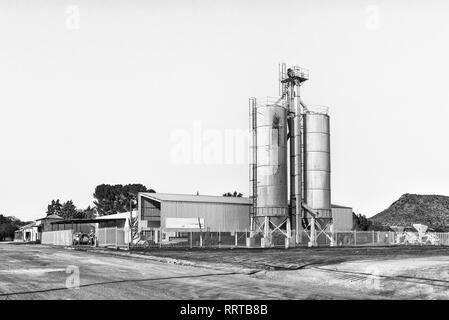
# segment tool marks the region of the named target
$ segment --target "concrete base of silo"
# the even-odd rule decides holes
[[[285,240],[285,247],[286,249],[290,248],[294,248],[296,247],[295,238],[293,237],[286,237]]]
[[[264,248],[270,248],[272,245],[272,241],[270,237],[265,237],[261,238],[261,247]]]

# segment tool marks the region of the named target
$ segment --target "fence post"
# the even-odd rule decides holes
[[[237,248],[238,244],[238,233],[239,232],[235,231],[235,245]]]
[[[221,246],[221,233],[222,232],[218,231],[218,245],[219,249]]]
[[[116,225],[115,230],[115,246],[117,250],[118,247],[118,229]]]
[[[357,245],[356,236],[357,232],[355,229],[353,233],[354,235],[353,234],[354,238],[354,245],[356,246]]]
[[[190,235],[190,248],[194,247],[193,246],[193,233],[191,230]]]
[[[159,228],[157,234],[158,240],[159,248],[162,248],[162,228],[160,230]],[[166,236],[167,238],[167,235]]]
[[[374,246],[375,242],[374,238],[375,234],[374,230],[372,230],[372,242]]]
[[[335,242],[336,243],[334,235],[335,235],[333,222],[330,226],[330,230],[331,236],[330,246],[333,246],[331,247],[335,246]]]

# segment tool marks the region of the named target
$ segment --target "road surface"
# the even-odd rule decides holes
[[[291,285],[276,281],[260,279],[254,276],[210,269],[182,266],[126,257],[120,257],[35,245],[0,244],[0,299],[304,299],[320,297],[325,298],[360,298],[359,295],[339,290],[333,292],[324,286],[318,286],[314,288],[300,288],[296,285]],[[79,272],[79,282],[76,280]]]
[[[209,299],[403,299],[449,299],[449,256],[382,258],[313,265],[297,270],[262,271],[251,275],[227,271],[163,263],[144,259],[78,251],[39,245],[0,244],[0,300],[9,299],[184,299],[192,300]]]

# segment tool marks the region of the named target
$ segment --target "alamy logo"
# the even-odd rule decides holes
[[[71,5],[67,7],[65,11],[66,15],[65,25],[67,29],[72,30],[76,30],[80,29],[80,10],[78,6],[76,5]]]
[[[215,129],[203,129],[201,122],[197,121],[193,123],[192,130],[179,129],[172,132],[169,139],[172,143],[172,147],[170,151],[170,158],[172,163],[176,165],[187,165],[191,164],[200,165],[223,165],[246,164],[248,150],[248,130],[228,129],[222,131]]]
[[[70,275],[66,278],[66,280],[65,284],[67,289],[79,289],[80,285],[80,275],[79,268],[78,266],[70,265],[66,268],[66,273]]]

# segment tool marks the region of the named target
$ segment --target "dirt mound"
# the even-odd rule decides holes
[[[404,194],[387,209],[370,218],[373,223],[379,224],[385,226],[403,226],[410,227],[415,223],[427,225],[436,231],[449,231],[449,196],[433,195]]]

